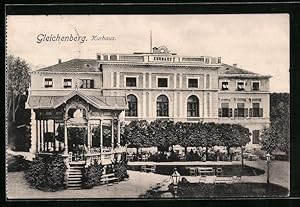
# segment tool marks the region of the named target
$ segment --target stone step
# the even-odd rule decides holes
[[[67,188],[70,190],[82,190],[82,187],[80,186],[72,186],[71,188],[71,186]]]
[[[69,177],[69,181],[72,180],[77,180],[81,181],[82,177]]]
[[[68,184],[68,189],[77,188],[82,188],[82,185],[80,184]]]
[[[69,175],[69,179],[72,178],[82,178],[84,176],[80,175]]]
[[[81,186],[82,181],[80,180],[70,180],[69,179],[68,184],[80,184]]]

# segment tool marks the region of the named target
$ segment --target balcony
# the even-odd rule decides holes
[[[263,108],[219,108],[218,113],[219,115],[217,116],[222,117],[226,117],[231,118],[229,117],[236,118],[242,118],[259,117],[263,117]]]

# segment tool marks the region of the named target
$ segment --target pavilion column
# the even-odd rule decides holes
[[[88,133],[87,138],[87,142],[88,154],[90,152],[91,144],[91,126],[89,122],[88,121],[87,129],[87,133]]]
[[[120,144],[120,119],[116,120],[118,121],[117,130],[117,145],[119,148]]]
[[[42,150],[42,127],[41,120],[39,120],[39,152],[43,151]]]
[[[48,120],[45,120],[45,132],[48,133]],[[46,141],[45,144],[45,149],[46,147],[47,146],[47,151],[49,151],[49,143],[47,139],[47,141],[45,140]],[[46,150],[45,150],[45,151],[46,151]]]
[[[55,133],[55,121],[53,118],[53,151],[56,151],[56,146]]]
[[[111,130],[111,148],[114,149],[114,119],[110,120],[112,121]]]
[[[103,121],[101,118],[100,123],[100,150],[102,154],[103,148]]]
[[[64,154],[68,154],[68,142],[67,127],[67,120],[64,120]]]
[[[40,150],[40,145],[39,130],[39,122],[40,121],[36,120],[36,151],[39,152]]]
[[[41,137],[42,151],[45,151],[45,144],[44,140],[45,126],[45,122],[46,121],[42,120],[42,131],[41,135],[43,135]]]

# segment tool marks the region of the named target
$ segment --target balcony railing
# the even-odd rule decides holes
[[[219,113],[219,117],[263,117],[263,108],[219,108],[218,115]]]

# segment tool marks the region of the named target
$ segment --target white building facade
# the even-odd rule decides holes
[[[61,95],[65,96],[75,90],[83,91],[86,95],[91,96],[96,93],[100,96],[107,97],[116,97],[115,105],[119,97],[126,97],[128,109],[120,113],[120,121],[129,122],[133,120],[143,120],[152,121],[157,119],[187,122],[208,122],[240,124],[250,129],[252,135],[250,145],[256,146],[259,142],[259,132],[270,124],[270,103],[269,76],[262,75],[222,63],[221,57],[199,56],[183,56],[172,53],[165,47],[154,48],[151,53],[116,54],[108,53],[98,53],[96,59],[74,59],[51,66],[32,72],[32,81],[30,91],[31,96],[37,95],[56,96]]]

